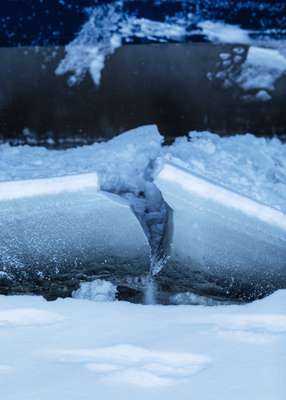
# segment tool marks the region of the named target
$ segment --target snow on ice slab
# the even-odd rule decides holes
[[[198,286],[205,290],[211,290],[218,294],[223,287],[223,295],[243,295],[247,293],[251,297],[272,289],[286,286],[286,215],[279,211],[264,205],[191,173],[183,167],[181,161],[174,160],[166,162],[156,178],[155,182],[161,191],[165,200],[173,210],[173,234],[170,257],[162,274],[172,274],[173,278],[181,280],[182,285]]]
[[[89,174],[52,178],[17,181],[13,181],[3,182],[1,184],[0,201],[11,200],[37,196],[54,195],[66,192],[75,192],[93,187],[95,190],[99,190],[98,178],[97,174],[91,173]]]
[[[148,270],[149,258],[149,246],[144,233],[128,202],[115,195],[100,191],[96,174],[83,174],[76,176],[0,183],[0,265],[3,270],[11,269],[15,272],[22,273],[29,271],[37,274],[44,271],[51,273],[64,272],[81,272],[85,269],[94,272],[110,270],[119,274],[128,269],[130,273],[140,270]]]

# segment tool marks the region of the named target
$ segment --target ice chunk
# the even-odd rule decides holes
[[[12,271],[24,278],[28,273],[36,275],[41,272],[51,275],[62,273],[74,274],[85,271],[86,273],[93,274],[103,271],[113,273],[115,277],[127,271],[132,275],[148,271],[149,265],[149,247],[147,239],[141,227],[128,202],[117,195],[100,191],[96,174],[84,174],[71,177],[54,178],[0,183],[0,269],[4,271]]]
[[[286,58],[276,49],[264,48],[252,46],[249,49],[246,60],[239,75],[235,80],[238,85],[246,91],[251,90],[266,90],[271,91],[275,89],[275,84],[278,79],[286,73]]]
[[[97,279],[90,282],[85,282],[81,284],[79,289],[73,292],[73,298],[90,300],[100,302],[107,302],[115,300],[117,290],[115,285],[110,282],[103,280]]]
[[[249,293],[250,297],[274,288],[286,287],[286,215],[279,211],[213,183],[197,175],[182,167],[182,162],[176,165],[176,159],[165,163],[155,181],[162,193],[165,200],[173,210],[173,223],[174,229],[170,257],[162,273],[173,275],[173,280],[181,281],[182,286],[186,287],[196,285],[219,294],[221,287],[225,294],[237,295]]]

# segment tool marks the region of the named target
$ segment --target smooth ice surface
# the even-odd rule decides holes
[[[23,261],[22,250],[27,247],[24,257],[28,256],[29,263],[43,263],[38,257],[43,257],[46,247],[49,254],[48,261],[58,268],[65,259],[71,264],[95,261],[115,265],[115,260],[120,265],[134,263],[136,271],[142,264],[142,273],[146,273],[146,261],[149,257],[148,239],[151,243],[152,253],[157,253],[164,226],[166,215],[162,197],[151,181],[152,165],[160,153],[162,139],[155,126],[146,126],[126,133],[107,142],[65,151],[51,151],[41,148],[33,149],[28,146],[17,148],[2,146],[1,151],[0,163],[4,167],[0,176],[0,199],[2,206],[0,213],[0,224],[5,227],[2,232],[4,242],[1,245],[2,262],[7,263],[11,260],[19,265],[27,265],[27,260]],[[36,249],[36,256],[30,257]],[[22,228],[17,228],[20,221]],[[72,175],[81,172],[83,175]],[[141,222],[135,217],[133,210]],[[5,173],[5,164],[8,168]]]
[[[285,287],[286,283],[286,214],[247,198],[209,181],[181,167],[182,161],[177,166],[175,158],[172,163],[170,161],[165,164],[155,180],[165,199],[173,211],[173,233],[170,256],[167,262],[169,273],[175,268],[179,280],[181,274],[185,283],[193,277],[193,283],[197,284],[195,274],[202,273],[206,275],[205,280],[211,288],[217,286],[226,287],[230,293],[235,292],[237,287],[252,287],[254,291],[258,291],[261,285],[261,293],[268,287]]]
[[[0,296],[0,321],[9,321],[0,325],[1,363],[0,370],[1,395],[7,400],[47,400],[53,399],[87,400],[96,398],[109,399],[174,399],[189,400],[190,396],[207,400],[219,399],[226,400],[256,399],[265,400],[285,400],[286,326],[286,291],[279,291],[269,297],[247,305],[217,306],[142,306],[122,302],[102,303],[76,299],[69,299],[47,302],[39,297],[18,296],[12,297]],[[28,324],[22,324],[26,317]]]
[[[208,201],[212,201],[220,205],[229,209],[233,209],[266,223],[286,231],[286,215],[279,211],[254,201],[251,199],[229,190],[222,186],[216,184],[203,178],[198,175],[194,175],[190,170],[182,168],[182,164],[180,160],[174,159],[170,159],[164,166],[157,178],[157,182],[163,181],[172,183],[175,182],[181,189],[187,193],[192,193]],[[171,202],[170,205],[176,210],[175,204]],[[186,201],[182,195],[182,202]],[[175,197],[178,197],[176,193]]]
[[[35,273],[48,272],[49,276],[60,272],[79,271],[88,270],[99,271],[110,268],[112,272],[120,274],[129,269],[148,271],[150,250],[146,237],[128,202],[117,195],[99,191],[96,173],[58,178],[40,179],[0,183],[0,264],[4,272],[21,272],[22,267]]]
[[[0,182],[0,202],[33,197],[55,195],[63,193],[69,193],[76,192],[91,188],[96,189],[94,190],[99,191],[98,178],[97,174],[82,174],[73,176],[54,178],[40,179],[16,181],[4,182]]]

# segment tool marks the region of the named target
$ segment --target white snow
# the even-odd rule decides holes
[[[279,210],[285,214],[286,210],[286,145],[281,143],[279,139],[273,139],[257,138],[250,134],[223,138],[209,132],[191,132],[189,136],[190,142],[187,137],[181,138],[177,138],[174,144],[165,150],[167,158],[171,156],[183,161],[183,166],[188,168],[191,172],[199,175],[217,184],[220,184],[238,193]]]
[[[1,396],[7,400],[45,400],[54,399],[87,400],[96,398],[105,399],[172,399],[189,400],[190,396],[207,400],[219,399],[226,400],[256,399],[263,400],[285,400],[286,326],[286,290],[275,293],[269,297],[247,305],[195,306],[145,306],[119,302],[98,303],[86,300],[70,299],[47,302],[39,297],[20,296],[0,297],[0,315],[10,322],[0,326],[1,363],[0,368]]]
[[[280,77],[286,74],[286,57],[280,53],[278,49],[274,49],[251,46],[249,49],[246,60],[239,75],[235,80],[238,85],[246,91],[251,90],[266,90],[272,92],[275,88],[275,84]],[[265,99],[265,95],[263,99]]]
[[[102,190],[119,194],[129,192],[137,194],[145,190],[146,180],[151,171],[150,165],[156,160],[161,150],[162,137],[155,126],[145,126],[127,132],[107,142],[97,143],[93,145],[64,150],[48,150],[44,148],[26,146],[14,147],[7,144],[0,145],[0,182],[7,181],[56,177],[81,174],[96,173],[98,177],[98,184]],[[84,181],[80,184],[84,185]]]
[[[205,35],[212,41],[216,43],[230,43],[237,44],[235,43],[244,44],[250,44],[250,39],[248,31],[242,29],[238,26],[228,24],[221,22],[205,20],[197,24],[202,30]]]
[[[247,47],[234,47],[228,52],[220,53],[218,61],[216,65],[217,70],[212,72],[210,70],[207,74],[208,79],[221,81],[223,88],[235,87],[242,90],[241,99],[246,102],[253,102],[258,101],[263,102],[267,102],[271,101],[273,92],[279,79],[286,75],[286,58],[284,52],[285,45],[280,47],[275,47],[273,43],[273,48],[269,47],[262,47],[268,43],[260,43],[260,47],[254,44]]]
[[[62,316],[54,312],[38,310],[34,308],[22,308],[18,309],[10,309],[9,311],[5,310],[0,312],[0,327],[6,327],[13,326],[11,327],[26,326],[33,326],[51,324],[57,323],[63,320]]]

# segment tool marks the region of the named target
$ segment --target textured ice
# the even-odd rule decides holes
[[[83,173],[97,173],[100,189],[120,194],[125,193],[132,193],[137,196],[146,189],[146,180],[151,180],[155,162],[161,157],[168,154],[183,161],[191,171],[209,179],[230,189],[282,211],[286,213],[286,145],[276,138],[270,139],[258,138],[250,134],[240,135],[224,138],[210,132],[191,132],[188,138],[177,138],[172,146],[161,147],[163,139],[155,126],[145,126],[122,134],[107,142],[65,150],[49,150],[39,147],[22,146],[14,147],[7,144],[0,145],[0,181],[46,178]]]
[[[70,76],[68,81],[71,86],[81,81],[88,71],[89,72],[95,84],[99,85],[106,58],[115,52],[122,44],[138,38],[150,41],[162,42],[175,41],[184,41],[190,33],[190,26],[194,34],[199,34],[204,36],[209,40],[216,43],[249,43],[250,39],[247,31],[243,30],[238,26],[234,26],[221,22],[203,21],[199,22],[195,28],[191,25],[197,22],[195,16],[190,13],[180,14],[173,17],[165,16],[165,20],[159,21],[144,18],[140,18],[135,15],[129,15],[123,12],[123,2],[117,1],[110,4],[101,5],[89,9],[89,15],[87,20],[73,41],[66,46],[66,52],[65,56],[56,69],[56,73],[60,75],[68,73]]]
[[[286,58],[276,49],[264,48],[252,46],[249,49],[246,60],[238,77],[235,79],[237,84],[246,91],[251,90],[266,90],[270,92],[275,89],[275,84],[280,77],[286,74]]]
[[[279,139],[273,139],[257,138],[250,134],[223,138],[215,134],[208,132],[192,132],[188,138],[178,138],[173,145],[165,150],[166,154],[176,158],[182,160],[189,170],[218,184],[221,184],[234,191],[277,209],[286,212],[286,145],[281,143]]]
[[[47,273],[50,277],[62,272],[73,274],[87,270],[98,271],[109,268],[115,273],[122,273],[131,264],[134,271],[143,270],[148,271],[149,258],[150,252],[148,242],[138,220],[132,211],[128,202],[117,195],[99,190],[97,173],[42,179],[35,179],[0,183],[0,261],[1,269],[5,272],[23,274],[22,280],[28,272],[35,277],[38,273]]]
[[[220,59],[217,64],[219,70],[215,72],[208,72],[207,77],[211,80],[217,80],[222,82],[223,88],[233,87],[242,90],[241,98],[245,101],[250,102],[256,101],[267,102],[271,100],[273,92],[279,79],[286,75],[286,67],[285,46],[280,48],[260,47],[252,45],[248,48],[244,47],[234,47],[229,53],[220,53]]]
[[[200,27],[205,36],[209,38],[212,42],[218,43],[249,44],[251,41],[248,31],[242,29],[238,26],[228,24],[220,22],[208,21],[209,20],[198,23],[198,27]]]
[[[103,280],[97,279],[95,280],[81,283],[79,290],[74,291],[72,297],[78,299],[83,299],[95,301],[99,302],[114,301],[116,296],[117,291],[116,286],[110,282]]]
[[[192,176],[192,185],[206,204],[209,196],[214,198],[222,216],[230,208],[234,208],[243,218],[228,218],[228,227],[232,233],[237,231],[239,242],[232,240],[233,246],[224,260],[245,258],[243,263],[257,260],[254,250],[253,238],[260,238],[267,233],[263,227],[263,235],[244,227],[246,220],[254,217],[269,227],[269,235],[273,238],[265,245],[261,254],[262,260],[268,250],[266,266],[281,258],[281,251],[276,251],[279,241],[273,241],[274,224],[284,230],[286,206],[286,146],[277,139],[260,139],[250,135],[222,138],[209,132],[191,132],[189,137],[178,138],[173,145],[162,147],[162,139],[155,126],[146,126],[125,133],[107,142],[66,150],[51,150],[28,146],[12,147],[6,144],[0,146],[0,181],[2,201],[1,220],[4,225],[1,256],[4,263],[12,262],[20,267],[23,263],[22,255],[19,260],[11,249],[25,241],[30,245],[26,248],[37,249],[33,256],[44,255],[47,248],[56,249],[53,265],[56,270],[68,253],[68,260],[74,262],[75,254],[70,249],[82,249],[80,256],[98,251],[98,243],[109,254],[114,254],[116,244],[127,250],[129,259],[134,252],[134,242],[144,243],[144,254],[149,257],[149,249],[146,236],[151,244],[153,255],[162,256],[163,241],[168,213],[163,197],[172,208],[177,208],[165,193],[161,194],[154,184],[153,179],[163,162],[175,156],[177,165],[186,169],[187,182]],[[71,184],[90,185],[90,177],[95,177],[92,181],[96,188],[85,188],[82,192],[94,191],[85,195],[80,191],[71,195],[62,193],[64,201],[54,202],[51,197],[59,195],[38,196],[39,200],[27,198],[22,202],[24,194],[30,188],[32,195],[36,185],[43,190],[42,185],[38,186],[40,178],[47,178],[42,183],[51,181],[62,187],[62,179]],[[185,248],[194,253],[201,252],[201,258],[211,253],[209,234],[193,251],[193,244],[188,243]],[[187,202],[186,189],[175,187],[173,195],[185,198],[186,213],[181,220],[186,225],[192,204]],[[151,263],[152,274],[157,274],[166,265],[155,257],[155,262]],[[239,251],[244,232],[252,238],[244,243],[248,251]],[[22,236],[18,222],[21,215],[25,217],[22,221],[28,234]],[[179,228],[176,221],[175,232],[182,231],[182,244],[187,239],[183,229]],[[115,261],[107,260],[102,250],[102,261],[107,267]],[[119,216],[118,209],[126,211],[127,221]],[[218,251],[223,252],[222,240],[218,241],[216,236]],[[104,240],[103,230],[109,238],[111,233],[116,240]],[[199,191],[200,183],[194,180],[197,174],[204,184]],[[226,237],[226,225],[222,224],[221,236]],[[50,239],[43,240],[43,232],[48,230]],[[58,242],[51,232],[57,232],[62,241]],[[66,233],[71,231],[70,226],[77,227],[72,236]],[[82,182],[74,174],[85,174]],[[130,239],[123,235],[128,226]],[[19,197],[8,204],[10,196]],[[130,210],[130,204],[141,225]],[[106,192],[98,193],[97,185]],[[92,232],[97,229],[97,240]],[[104,207],[99,206],[104,197]],[[28,178],[31,182],[19,182]],[[193,241],[200,240],[200,236],[196,236]],[[280,260],[275,267],[281,268]],[[199,232],[199,228],[194,228],[193,232]],[[139,256],[140,245],[135,257]],[[107,211],[107,204],[113,205]],[[39,213],[44,206],[45,213]],[[228,249],[231,241],[228,236]],[[179,183],[176,177],[172,181]],[[84,204],[81,208],[75,205]],[[134,226],[137,230],[134,236]]]

